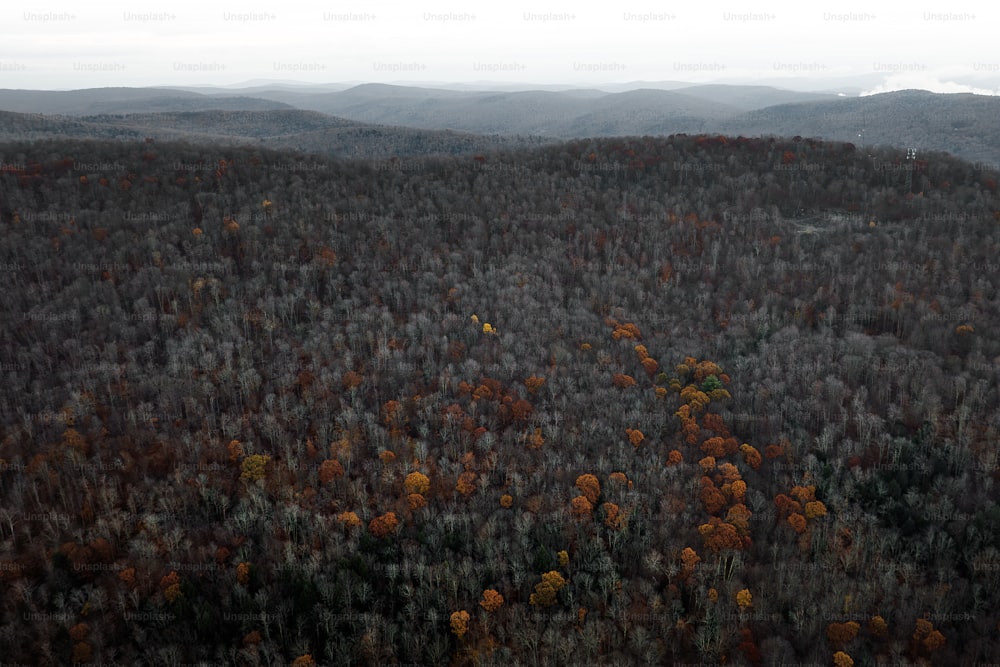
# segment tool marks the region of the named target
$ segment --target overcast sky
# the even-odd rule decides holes
[[[464,2],[340,1],[203,2],[147,0],[126,4],[94,0],[87,2],[2,3],[0,10],[0,88],[68,89],[108,86],[183,85],[231,85],[253,80],[294,80],[312,83],[382,82],[386,83],[459,82],[600,85],[638,81],[761,83],[798,88],[839,89],[848,77],[866,77],[862,85],[868,92],[918,88],[941,92],[1000,93],[1000,50],[995,46],[1000,6],[983,2],[842,3],[740,2],[605,2],[590,4],[564,2],[519,3],[473,0]]]

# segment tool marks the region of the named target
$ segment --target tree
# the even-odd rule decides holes
[[[430,480],[426,475],[418,471],[415,471],[408,474],[404,481],[404,488],[408,494],[426,494],[430,487]]]
[[[805,517],[808,519],[813,519],[824,516],[828,513],[825,506],[821,501],[810,501],[805,504]]]
[[[482,599],[479,604],[482,608],[491,613],[497,611],[504,603],[504,597],[497,591],[493,589],[487,589],[483,591]]]
[[[616,503],[606,502],[601,506],[604,511],[604,523],[607,528],[614,530],[619,530],[623,528],[625,524],[625,515],[621,512],[620,508]]]
[[[715,485],[711,479],[703,476],[701,489],[699,493],[699,498],[702,502],[707,513],[713,515],[718,514],[726,505],[726,498]]]
[[[753,470],[758,470],[762,462],[762,458],[758,450],[746,443],[745,443],[740,446],[740,452],[743,454],[744,460]]]
[[[545,378],[533,375],[524,381],[524,383],[529,394],[535,394],[545,383]]]
[[[342,465],[337,459],[327,459],[320,464],[319,471],[319,481],[324,484],[344,476],[344,470]]]
[[[575,486],[592,505],[597,502],[601,494],[601,490],[599,481],[596,476],[590,473],[585,473],[576,478]]]
[[[592,516],[593,510],[593,505],[587,497],[581,495],[573,498],[570,503],[572,515],[578,520],[583,521],[588,519]]]
[[[361,520],[355,512],[351,511],[346,511],[337,515],[337,520],[339,521],[348,527],[355,527],[361,525]]]
[[[622,388],[627,388],[635,385],[637,383],[632,376],[620,373],[615,373],[612,378],[612,382],[615,387]]]
[[[270,456],[256,454],[245,457],[241,463],[241,471],[240,480],[257,481],[263,479],[266,475],[266,465],[270,460]]]
[[[160,589],[167,601],[172,603],[182,596],[179,576],[176,571],[172,571],[160,579]]]
[[[854,663],[853,659],[846,653],[842,651],[838,651],[833,655],[833,659],[835,667],[853,667]]]
[[[540,606],[547,607],[555,604],[558,591],[566,584],[565,580],[557,571],[550,571],[542,575],[542,581],[535,585],[535,592],[530,595],[529,602],[532,606]]]
[[[245,586],[249,583],[250,577],[250,563],[242,562],[236,566],[236,576],[238,584]]]
[[[883,617],[877,615],[872,617],[869,623],[869,632],[875,637],[885,637],[888,631],[888,627]]]
[[[453,612],[450,617],[450,625],[452,633],[461,638],[467,633],[470,616],[468,612],[464,610],[458,610],[460,611]]]
[[[829,624],[826,631],[826,635],[831,644],[837,648],[841,648],[851,641],[855,638],[860,628],[858,623],[851,621],[852,622],[839,623],[835,622]]]
[[[461,473],[456,484],[456,490],[463,495],[466,496],[470,495],[475,489],[476,472],[466,471]]]
[[[394,512],[388,512],[380,516],[373,518],[369,523],[369,530],[371,534],[378,538],[383,538],[393,533],[396,529],[398,525],[398,520]]]
[[[685,547],[681,553],[681,560],[683,564],[683,576],[688,577],[693,574],[695,567],[701,560],[700,556],[690,547]]]
[[[736,601],[741,609],[746,609],[752,606],[752,595],[749,590],[745,588],[736,593]]]

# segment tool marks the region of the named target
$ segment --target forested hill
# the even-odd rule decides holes
[[[422,159],[336,160],[289,152],[176,143],[53,141],[0,145],[0,365],[0,580],[0,654],[13,663],[421,664],[850,663],[974,664],[1000,655],[1000,510],[998,500],[1000,209],[995,173],[950,157],[807,140],[675,135],[670,137],[584,140],[521,151]]]
[[[330,157],[349,157],[375,159],[403,156],[470,154],[499,149],[528,148],[551,142],[550,139],[517,135],[480,135],[448,130],[432,130],[363,123],[316,112],[295,109],[225,110],[101,114],[92,116],[51,116],[0,111],[0,142],[48,139],[79,139],[132,141],[155,140],[184,141],[200,145],[248,145],[276,150],[293,150]]]

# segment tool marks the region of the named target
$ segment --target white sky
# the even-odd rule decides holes
[[[93,0],[86,2],[1,3],[0,8],[0,88],[65,89],[111,86],[180,85],[231,85],[253,80],[294,80],[311,83],[352,82],[474,82],[584,85],[666,80],[781,85],[835,89],[851,77],[870,77],[864,86],[874,93],[911,87],[943,92],[1000,93],[1000,50],[995,47],[1000,5],[983,2],[854,2],[796,3],[780,1],[622,2],[500,2],[481,0],[424,3],[393,0],[311,2],[307,0],[228,2],[180,0],[147,0],[126,4]],[[791,77],[809,77],[809,84],[791,82]]]

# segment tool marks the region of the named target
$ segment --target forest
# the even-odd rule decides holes
[[[0,591],[0,653],[5,663],[32,665],[828,665],[977,665],[1000,656],[1000,426],[998,308],[1000,217],[996,172],[945,154],[811,139],[676,134],[579,140],[474,154],[372,159],[335,158],[254,147],[157,141],[51,139],[0,144]]]

